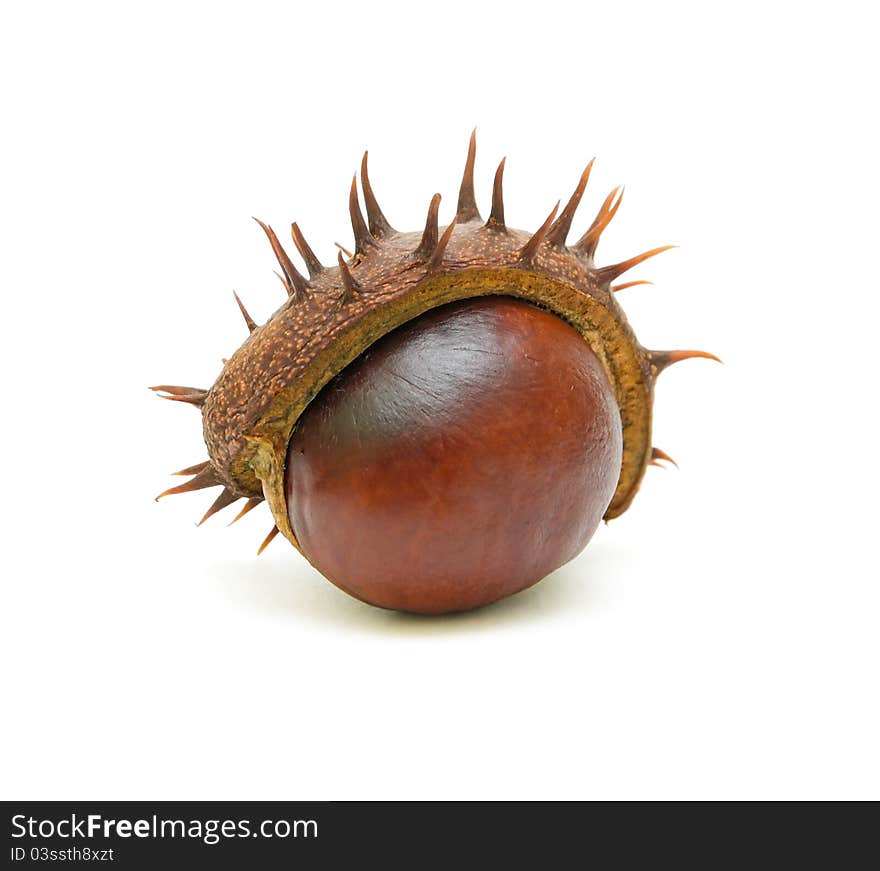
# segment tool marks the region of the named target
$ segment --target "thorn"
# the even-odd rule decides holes
[[[171,473],[172,475],[179,476],[188,476],[197,474],[210,465],[210,461],[204,461],[204,462],[188,467],[176,472]]]
[[[161,385],[157,386],[152,386],[148,388],[153,391],[159,391],[171,394],[178,395],[197,393],[201,392],[203,393],[208,392],[200,388],[166,385]]]
[[[596,275],[600,283],[604,284],[609,283],[635,266],[654,256],[676,247],[675,245],[668,245],[652,249],[620,263],[604,267],[600,269],[596,270]]]
[[[560,203],[558,200],[556,204],[546,219],[521,250],[519,254],[520,260],[525,263],[530,263],[541,246],[550,230],[557,213]]]
[[[183,387],[167,385],[160,385],[148,388],[159,393],[162,399],[184,402],[200,407],[204,405],[208,391],[199,388]]]
[[[615,215],[620,205],[624,191],[622,187],[616,187],[606,198],[589,229],[573,247],[583,255],[589,258],[593,257],[599,242],[601,235]]]
[[[229,489],[224,487],[224,489],[206,512],[197,525],[200,526],[209,518],[224,508],[237,501],[240,497],[233,494]]]
[[[576,211],[586,188],[595,159],[594,157],[587,165],[581,176],[577,186],[559,217],[548,233],[547,238],[547,243],[556,246],[564,246]]]
[[[235,523],[263,501],[263,497],[252,497],[248,499],[243,507],[228,525],[229,526]]]
[[[436,269],[441,263],[444,254],[457,223],[457,218],[453,218],[452,222],[447,226],[440,238],[428,263],[428,270]]]
[[[364,219],[358,198],[356,175],[352,179],[349,198],[349,208],[351,221],[355,242],[355,254],[362,254],[368,246],[375,244],[375,242]]]
[[[273,274],[276,275],[283,286],[285,291],[285,295],[289,297],[290,293],[290,289],[287,280],[280,273],[273,269]]]
[[[440,193],[435,193],[430,202],[424,231],[419,245],[413,253],[413,256],[418,259],[424,261],[429,259],[436,248],[439,234],[438,215],[441,198]]]
[[[345,254],[348,259],[352,259],[354,256],[354,254],[337,242],[333,244],[341,251]]]
[[[218,474],[212,466],[208,466],[195,475],[192,479],[175,487],[170,488],[159,494],[156,498],[157,501],[165,496],[195,491],[219,485],[223,483]]]
[[[365,150],[361,164],[361,181],[367,212],[367,216],[370,231],[375,238],[380,239],[396,232],[387,220],[378,204],[369,179],[368,170],[368,152]]]
[[[658,461],[662,460],[670,463],[677,468],[679,468],[677,462],[669,455],[657,447],[652,447],[651,456],[649,464],[655,466],[662,468],[666,468]]]
[[[263,552],[274,539],[277,535],[279,531],[278,527],[274,525],[272,529],[263,541],[257,553],[258,556],[262,554]]]
[[[258,326],[250,316],[238,295],[234,290],[233,294],[250,333],[252,333]]]
[[[618,292],[634,286],[643,285],[653,285],[654,282],[647,280],[636,280],[611,286],[610,289],[613,292]]]
[[[710,359],[720,363],[724,362],[720,358],[708,352],[696,350],[676,350],[672,351],[648,351],[648,361],[654,371],[654,374],[657,375],[668,367],[684,360],[695,358],[701,358]]]
[[[476,127],[471,133],[465,167],[459,193],[456,218],[458,222],[463,223],[473,220],[480,220],[481,218],[476,204],[474,188],[474,176],[476,141]]]
[[[289,295],[306,296],[308,289],[308,283],[295,267],[271,227],[256,218],[254,218],[267,236],[284,275],[286,280],[285,284]]]
[[[291,225],[291,234],[295,245],[299,253],[306,265],[309,273],[309,277],[313,278],[322,273],[324,268],[305,239],[296,222]]]
[[[338,254],[338,262],[344,288],[343,300],[352,298],[356,294],[361,292],[361,286],[354,278],[340,251]]]
[[[505,228],[504,216],[503,193],[503,175],[506,159],[503,157],[496,171],[493,182],[492,203],[491,212],[485,226],[501,229]]]

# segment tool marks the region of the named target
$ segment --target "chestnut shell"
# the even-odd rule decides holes
[[[620,262],[599,267],[595,259],[598,242],[620,206],[620,188],[609,193],[586,232],[572,244],[567,237],[593,167],[590,161],[563,209],[556,205],[534,232],[524,232],[506,224],[503,191],[504,159],[494,174],[489,215],[484,222],[477,205],[474,186],[476,139],[471,135],[454,218],[444,226],[439,221],[440,194],[431,198],[423,231],[397,231],[386,218],[373,191],[364,154],[360,176],[366,216],[361,208],[356,178],[351,185],[348,202],[354,240],[351,252],[341,247],[335,267],[321,263],[294,222],[290,234],[309,275],[302,274],[271,227],[259,221],[278,262],[286,299],[267,321],[259,325],[235,296],[250,335],[228,360],[210,389],[164,384],[152,388],[166,399],[200,408],[207,459],[173,473],[189,478],[156,497],[222,487],[201,521],[245,498],[236,520],[265,500],[275,521],[259,552],[279,535],[323,564],[321,536],[335,536],[332,527],[344,528],[342,513],[328,510],[329,530],[319,533],[308,553],[292,528],[296,507],[289,509],[287,467],[294,432],[309,433],[301,421],[327,385],[362,358],[369,360],[384,337],[433,310],[463,300],[510,297],[539,306],[573,328],[598,361],[612,389],[622,430],[622,447],[617,484],[603,515],[609,521],[628,510],[648,467],[672,459],[651,442],[654,389],[659,375],[669,366],[691,358],[719,359],[704,350],[650,350],[639,343],[615,295],[644,280],[617,281],[629,270],[671,246],[654,248]],[[423,541],[424,554],[442,551],[447,560],[459,542],[443,533],[444,548]],[[460,590],[443,603],[438,592],[431,608],[457,607],[468,597]],[[349,537],[337,536],[343,552],[359,534],[357,524],[348,527]],[[521,403],[517,408],[499,410],[511,420],[528,420]],[[563,526],[545,525],[547,539],[567,537]],[[395,601],[386,590],[365,590],[372,600]],[[545,560],[550,569],[566,558],[566,547],[559,545],[555,558]],[[374,524],[378,553],[389,528]],[[513,590],[531,581],[518,575],[504,589]],[[332,571],[340,585],[358,573]],[[381,571],[367,575],[370,589],[382,581]],[[523,439],[537,432],[523,423]],[[472,595],[468,602],[490,601],[490,597]],[[410,540],[403,534],[396,544],[403,546]],[[319,512],[321,499],[309,511]]]

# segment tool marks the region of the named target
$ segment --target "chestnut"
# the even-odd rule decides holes
[[[223,487],[202,520],[244,498],[238,517],[266,500],[275,522],[263,548],[280,532],[323,574],[350,594],[378,606],[422,613],[459,611],[485,605],[530,586],[583,550],[601,519],[617,518],[629,507],[648,466],[671,458],[650,443],[655,379],[668,365],[693,357],[717,358],[704,351],[649,351],[638,342],[614,294],[643,281],[615,282],[631,268],[667,248],[656,248],[612,266],[593,262],[599,239],[621,205],[618,188],[607,197],[587,231],[571,246],[566,239],[593,166],[589,163],[563,210],[554,207],[535,233],[516,230],[504,222],[503,160],[495,173],[489,217],[483,221],[474,196],[475,138],[472,134],[454,220],[444,227],[439,224],[440,195],[432,197],[423,232],[399,232],[385,218],[370,184],[366,153],[360,166],[365,217],[353,178],[349,200],[355,250],[340,250],[334,268],[321,264],[295,223],[290,232],[309,277],[299,271],[271,228],[259,221],[280,265],[286,299],[267,322],[259,326],[235,296],[250,334],[208,389],[161,385],[153,388],[166,398],[200,408],[208,459],[178,472],[191,478],[159,495]]]
[[[288,447],[285,490],[290,524],[305,556],[322,574],[359,599],[389,608],[427,613],[465,610],[492,602],[530,586],[581,552],[595,531],[614,492],[621,465],[622,431],[613,388],[598,358],[572,326],[527,302],[502,296],[456,302],[428,312],[382,338],[324,388],[299,419]]]

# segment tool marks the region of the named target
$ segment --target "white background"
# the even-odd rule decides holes
[[[876,324],[878,316],[877,56],[869,3],[581,3],[538,5],[449,1],[442,4],[6,4],[0,21],[3,341],[3,794],[12,798],[878,798],[878,653]],[[295,218],[325,263],[350,239],[346,191],[364,148],[370,148],[373,183],[392,224],[417,229],[433,192],[442,192],[441,223],[451,218],[469,132],[478,125],[478,197],[486,213],[493,169],[505,154],[508,223],[535,229],[558,198],[567,198],[588,158],[599,158],[573,234],[581,233],[611,186],[627,184],[623,206],[599,249],[602,264],[669,242],[682,246],[631,273],[657,282],[620,297],[644,345],[712,349],[727,365],[690,360],[664,374],[657,392],[655,443],[679,460],[681,472],[652,469],[631,511],[601,530],[583,555],[533,589],[496,606],[455,618],[423,619],[380,611],[354,601],[325,581],[282,539],[254,556],[271,523],[264,505],[228,530],[233,509],[195,528],[214,491],[153,502],[174,469],[204,459],[197,411],[159,400],[145,388],[158,382],[208,386],[246,333],[230,292],[237,289],[256,318],[263,319],[282,301],[270,251],[251,214],[284,228]]]

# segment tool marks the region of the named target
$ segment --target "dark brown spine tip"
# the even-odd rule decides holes
[[[172,475],[179,476],[188,476],[197,474],[210,465],[210,461],[205,461],[172,473]]]
[[[354,278],[347,264],[344,259],[341,250],[338,253],[338,263],[343,286],[343,299],[350,299],[354,295],[361,291],[361,286]]]
[[[482,220],[477,207],[474,188],[474,177],[476,142],[476,129],[474,129],[470,138],[467,157],[458,199],[456,219],[458,223],[465,223],[472,220]]]
[[[648,351],[648,360],[654,375],[658,374],[670,366],[687,359],[700,358],[709,359],[721,363],[721,359],[715,355],[705,351],[695,350],[675,350],[671,351]]]
[[[676,461],[664,451],[656,447],[652,447],[650,463],[648,464],[662,468],[664,468],[660,462],[661,460],[670,463],[678,469],[678,465]]]
[[[449,224],[440,237],[428,264],[428,269],[433,270],[440,266],[442,259],[451,237],[457,223],[457,218],[453,218],[452,222]]]
[[[237,293],[233,291],[234,297],[250,333],[252,333],[258,326],[249,314]]]
[[[650,258],[678,246],[672,245],[668,245],[650,250],[620,263],[604,267],[600,269],[596,270],[596,275],[600,283],[604,284],[612,282],[630,269]]]
[[[228,488],[224,489],[212,504],[200,520],[197,525],[200,526],[213,515],[241,498],[233,494]]]
[[[503,194],[503,175],[506,158],[502,158],[494,176],[492,198],[492,206],[490,214],[485,226],[497,229],[505,229]]]
[[[521,250],[519,255],[520,261],[527,264],[531,262],[550,231],[552,225],[557,213],[560,204],[558,201],[551,212],[539,228]]]
[[[308,282],[298,271],[282,246],[272,228],[258,219],[254,218],[266,235],[282,270],[288,294],[304,299],[308,291]]]
[[[636,280],[632,281],[626,282],[611,286],[610,289],[613,292],[618,292],[635,286],[644,285],[653,285],[654,282],[647,280]]]
[[[291,234],[295,245],[306,266],[311,279],[321,274],[325,269],[305,239],[296,222],[291,225]]]
[[[373,191],[369,177],[368,168],[368,152],[364,152],[361,164],[361,181],[367,213],[369,228],[373,236],[378,239],[386,237],[396,232],[384,215],[378,203]]]
[[[595,158],[588,163],[582,174],[577,186],[565,207],[547,235],[547,243],[559,247],[564,246],[575,214],[586,188],[594,162]]]
[[[349,197],[349,209],[355,244],[355,254],[362,254],[370,246],[375,243],[362,213],[358,197],[357,186],[357,178],[355,174],[352,179]]]
[[[168,489],[159,494],[156,498],[157,501],[165,496],[191,492],[219,485],[223,483],[218,474],[212,466],[208,466],[195,475],[192,479],[184,483]]]
[[[245,504],[234,518],[229,522],[228,527],[235,523],[248,513],[259,504],[264,501],[263,497],[252,497],[247,500]]]
[[[602,234],[615,215],[622,201],[623,187],[617,187],[607,196],[589,229],[573,247],[584,256],[590,258],[594,256]]]
[[[423,261],[429,260],[437,246],[439,234],[439,226],[438,219],[441,197],[439,193],[435,193],[430,201],[424,231],[420,242],[413,255],[417,259]]]
[[[208,391],[198,388],[167,385],[152,386],[150,389],[160,394],[161,398],[169,400],[184,402],[200,407],[204,405]]]
[[[272,530],[270,532],[263,541],[258,550],[257,555],[261,555],[263,552],[279,533],[279,530],[277,526],[273,526]]]
[[[290,292],[290,288],[286,278],[282,275],[276,270],[273,270],[273,274],[278,278],[285,290],[285,294],[289,296]]]

